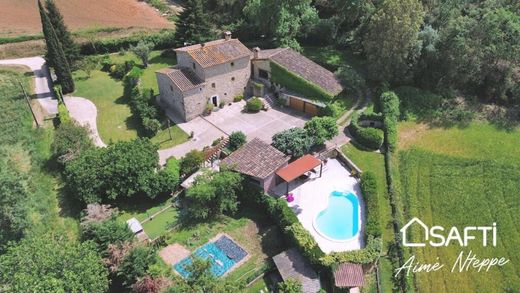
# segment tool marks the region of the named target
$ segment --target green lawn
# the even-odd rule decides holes
[[[400,167],[402,192],[405,200],[405,218],[418,217],[428,225],[438,225],[449,228],[455,226],[461,229],[470,226],[489,226],[496,221],[498,229],[497,247],[482,247],[482,237],[477,235],[477,241],[470,242],[467,248],[452,244],[447,247],[428,247],[411,249],[411,253],[415,255],[420,263],[431,263],[438,262],[446,264],[446,268],[436,272],[415,274],[416,284],[420,291],[429,292],[447,292],[455,290],[462,292],[513,292],[520,287],[520,255],[516,248],[520,246],[520,232],[517,225],[520,219],[520,167],[516,164],[452,157],[433,153],[428,151],[414,149],[400,152]],[[462,250],[467,254],[471,249],[479,259],[496,257],[510,259],[509,263],[499,268],[495,267],[486,272],[478,272],[473,269],[462,273],[449,271]],[[412,241],[419,238],[419,231],[411,229]]]
[[[144,230],[150,239],[154,239],[165,234],[169,230],[173,228],[177,221],[178,217],[178,208],[171,207],[161,213],[153,218],[153,219],[146,222],[142,224]]]
[[[520,163],[520,149],[519,145],[520,137],[520,129],[516,129],[512,131],[501,130],[487,123],[472,123],[467,127],[461,128],[457,127],[447,128],[434,128],[430,129],[427,125],[410,122],[399,123],[399,149],[408,149],[412,147],[417,147],[439,153],[467,158],[473,158],[489,160],[495,159],[501,162],[513,162]]]
[[[141,126],[137,118],[132,115],[128,99],[122,97],[123,91],[123,86],[122,82],[111,77],[105,72],[98,70],[93,70],[89,79],[83,71],[78,71],[74,72],[74,77],[76,85],[76,90],[74,95],[87,98],[95,104],[98,110],[97,124],[100,135],[105,143],[129,140],[137,138],[142,131]],[[153,88],[155,93],[158,93],[155,75],[155,71],[173,64],[175,61],[173,57],[161,57],[159,51],[154,51],[151,55],[150,64],[148,68],[144,70],[141,82],[143,87],[149,88]],[[171,129],[173,139],[170,140],[168,130],[164,129],[151,139],[152,142],[158,144],[160,148],[168,148],[184,142],[188,139],[188,135],[177,126],[173,125]],[[111,59],[118,62],[122,62],[125,60],[133,60],[138,61],[134,54],[127,53],[122,56],[118,54],[111,54]]]
[[[256,281],[249,287],[244,289],[244,292],[251,293],[259,293],[262,289],[263,291],[264,292],[269,292],[267,283],[266,282],[264,279],[265,278],[261,278]]]

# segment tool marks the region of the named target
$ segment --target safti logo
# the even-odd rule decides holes
[[[489,246],[496,247],[497,243],[497,226],[495,222],[490,226],[469,226],[460,230],[456,227],[452,227],[447,229],[441,226],[434,226],[430,227],[419,219],[415,217],[402,227],[401,232],[403,246],[410,247],[424,247],[428,245],[435,247],[449,246],[450,244],[462,247],[467,247],[469,243],[480,244],[484,247]],[[471,249],[466,253],[462,248],[460,253],[451,266],[451,273],[463,273],[471,270],[477,272],[488,271],[494,267],[500,267],[506,265],[510,260],[504,257],[479,258]],[[412,273],[427,273],[445,269],[445,264],[437,257],[435,262],[431,263],[422,263],[417,260],[415,255],[411,255],[402,266],[395,269],[395,274],[396,278],[401,272],[408,276]],[[416,226],[420,235],[415,236],[413,242],[408,241],[411,226]]]
[[[441,226],[435,226],[429,227],[418,218],[414,217],[405,225],[401,228],[402,244],[407,247],[423,247],[427,245],[434,247],[438,247],[447,246],[451,244],[457,244],[462,247],[466,247],[470,243],[476,241],[480,241],[484,247],[490,245],[496,248],[497,240],[497,227],[495,222],[490,226],[470,226],[466,227],[460,231],[457,227],[453,227],[446,229]],[[416,226],[420,228],[422,237],[416,237],[416,239],[421,239],[413,242],[409,242],[409,227]]]

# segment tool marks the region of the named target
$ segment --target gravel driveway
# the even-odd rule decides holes
[[[46,116],[53,116],[58,113],[57,106],[57,100],[53,97],[53,93],[49,90],[52,88],[52,82],[49,76],[49,72],[48,67],[45,63],[44,58],[40,57],[27,57],[29,58],[10,59],[4,60],[0,60],[0,65],[21,65],[29,67],[33,71],[34,75],[35,88],[35,92],[37,96],[37,100],[45,111]]]

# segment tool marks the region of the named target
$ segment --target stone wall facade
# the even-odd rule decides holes
[[[216,106],[232,102],[235,96],[244,94],[251,74],[251,65],[249,56],[238,59],[206,68],[203,68],[193,60],[189,54],[185,52],[178,52],[177,57],[178,65],[189,68],[195,72],[199,78],[205,82],[205,85],[183,92],[172,82],[166,74],[158,72],[156,75],[159,87],[160,96],[160,100],[163,105],[169,108],[184,121],[188,121],[204,113],[207,104],[212,103]]]

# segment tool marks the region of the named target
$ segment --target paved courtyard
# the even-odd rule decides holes
[[[358,180],[350,176],[350,172],[336,159],[329,159],[327,163],[323,165],[323,170],[322,177],[318,177],[319,171],[319,167],[317,167],[317,174],[315,174],[308,180],[303,182],[299,181],[290,183],[290,191],[294,196],[294,201],[289,204],[297,216],[304,228],[308,230],[320,247],[325,253],[353,250],[359,249],[363,247],[363,241],[360,235],[364,235],[364,221],[365,217],[364,204]],[[328,206],[330,194],[334,191],[349,192],[353,193],[358,197],[360,206],[359,221],[360,233],[353,239],[346,242],[339,242],[327,239],[318,233],[314,227],[313,223],[316,216]],[[286,186],[284,182],[275,188],[274,192],[277,194],[285,194],[286,190]]]
[[[249,113],[242,111],[245,105],[245,101],[241,101],[217,110],[208,116],[202,117],[198,117],[188,122],[180,123],[176,124],[188,134],[193,132],[194,136],[192,140],[177,146],[159,151],[161,165],[164,164],[167,158],[173,156],[179,158],[183,156],[192,149],[198,149],[202,150],[203,147],[211,144],[217,138],[230,134],[234,131],[242,131],[247,135],[247,139],[250,140],[257,137],[269,143],[274,134],[283,130],[295,127],[302,127],[308,119],[308,117],[300,115],[289,109],[271,109],[267,111],[261,111],[257,113]],[[175,117],[171,114],[168,115],[175,121]]]

